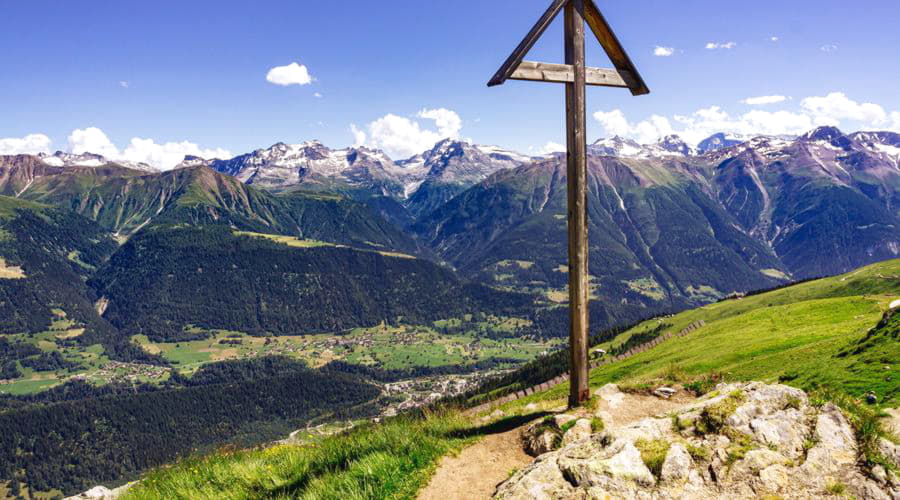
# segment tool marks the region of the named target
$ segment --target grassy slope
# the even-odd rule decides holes
[[[842,276],[810,282],[738,300],[731,300],[689,311],[664,319],[676,331],[702,318],[707,326],[624,361],[593,370],[590,383],[594,388],[608,382],[633,383],[657,379],[675,371],[690,377],[719,371],[734,379],[781,380],[807,389],[824,384],[855,395],[874,389],[883,403],[896,406],[899,395],[896,363],[900,360],[900,343],[896,342],[900,315],[896,315],[878,330],[871,330],[882,317],[888,302],[900,296],[900,259],[869,266]],[[294,496],[305,498],[413,498],[441,454],[466,444],[458,435],[448,431],[472,427],[453,416],[443,415],[427,419],[391,421],[387,425],[362,427],[348,434],[325,438],[318,447],[282,446],[249,453],[217,454],[205,459],[187,461],[151,474],[146,482],[130,492],[128,498],[193,498],[217,496],[239,498]],[[519,414],[528,402],[549,401],[563,405],[568,387],[564,384],[503,406],[507,413]],[[624,342],[628,336],[657,326],[657,319],[639,325],[610,342],[606,347]],[[313,464],[322,472],[311,472]],[[380,443],[366,449],[369,442]],[[412,480],[401,480],[411,473]]]
[[[693,322],[703,319],[707,325],[681,338],[674,338],[650,350],[618,363],[609,364],[591,372],[591,385],[597,387],[609,382],[637,385],[665,377],[674,372],[690,377],[719,372],[730,379],[745,380],[781,381],[807,390],[823,386],[835,388],[852,396],[860,396],[869,390],[876,391],[883,406],[896,406],[900,401],[900,377],[897,372],[900,361],[900,343],[883,343],[863,355],[855,354],[840,356],[841,351],[856,344],[880,320],[890,301],[900,298],[900,260],[892,260],[867,266],[843,275],[812,281],[741,299],[725,301],[683,312],[668,318],[646,321],[597,348],[607,349],[625,342],[631,335],[653,329],[661,321],[672,325],[668,330],[677,332]],[[532,401],[564,399],[568,387],[564,384],[515,402],[514,406],[525,405]]]
[[[368,425],[306,445],[281,445],[262,450],[218,454],[202,459],[188,459],[175,466],[153,472],[125,495],[124,500],[136,499],[259,498],[340,498],[345,499],[368,498],[411,498],[425,484],[438,458],[447,453],[461,448],[472,440],[463,432],[467,422],[456,414],[437,414],[425,419],[405,418],[392,420],[382,425]]]

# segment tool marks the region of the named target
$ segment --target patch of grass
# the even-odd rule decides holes
[[[655,384],[652,381],[641,380],[637,381],[633,381],[620,383],[618,386],[621,392],[633,394],[648,394],[652,393]]]
[[[565,423],[560,427],[560,431],[564,434],[569,430],[576,425],[577,421],[578,420],[572,420]]]
[[[706,434],[720,431],[724,428],[726,419],[733,414],[736,409],[747,399],[745,395],[742,391],[738,390],[727,395],[722,401],[708,406],[703,409],[696,424],[696,428],[700,434]]]
[[[748,452],[758,447],[750,435],[741,432],[730,428],[725,428],[724,433],[731,441],[726,450],[727,454],[726,465],[730,466],[734,463],[744,458]]]
[[[790,396],[785,403],[784,409],[791,409],[800,410],[802,403],[802,399],[796,396]]]
[[[703,375],[683,384],[684,389],[692,393],[698,397],[702,396],[710,392],[717,384],[724,382],[725,378],[723,374],[719,372],[712,373]]]
[[[662,467],[671,444],[668,441],[661,439],[648,440],[640,439],[634,442],[636,448],[640,451],[642,460],[645,464],[656,477],[660,476]]]
[[[605,428],[605,424],[601,418],[595,417],[590,418],[591,429],[592,433],[597,433],[603,431]]]
[[[679,383],[684,382],[690,379],[690,377],[686,372],[683,367],[676,363],[671,363],[667,368],[663,375],[663,380],[673,383]]]
[[[843,495],[846,491],[846,487],[843,483],[839,482],[831,482],[825,488],[828,493],[835,495]]]
[[[326,437],[309,445],[280,445],[261,450],[216,453],[202,458],[188,458],[168,467],[153,471],[124,495],[123,500],[144,499],[243,498],[411,498],[425,484],[439,457],[472,442],[475,434],[463,432],[468,428],[468,421],[456,413],[440,413],[417,418],[406,417],[389,420],[379,425],[363,425],[345,433]]]
[[[710,450],[701,446],[696,446],[691,444],[687,444],[686,448],[688,452],[695,461],[700,461],[705,462],[710,460],[711,456]]]
[[[677,432],[681,432],[685,430],[689,427],[688,423],[681,419],[681,418],[678,414],[674,414],[671,416],[673,428]]]

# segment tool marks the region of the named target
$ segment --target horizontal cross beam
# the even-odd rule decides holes
[[[510,75],[509,79],[558,83],[569,83],[574,82],[574,69],[573,65],[547,63],[527,61],[522,61],[515,71]],[[629,88],[630,84],[623,77],[621,72],[614,69],[587,67],[585,85],[612,87]]]

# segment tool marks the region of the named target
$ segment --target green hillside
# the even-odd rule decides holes
[[[591,384],[598,386],[611,382],[639,386],[673,377],[688,380],[715,374],[728,379],[782,382],[808,390],[824,386],[834,388],[857,397],[874,390],[882,405],[896,406],[900,397],[900,377],[897,364],[900,359],[900,343],[890,342],[890,334],[875,331],[890,302],[900,298],[900,259],[871,265],[843,275],[803,283],[756,295],[719,302],[663,318],[646,321],[595,348],[609,351],[628,342],[632,336],[643,334],[646,342],[651,331],[656,335],[680,331],[692,323],[703,320],[704,326],[683,337],[673,338],[652,349],[623,361],[605,365],[591,372]],[[544,400],[564,397],[566,388],[561,386],[531,398]],[[887,325],[894,325],[897,319],[891,319]]]
[[[730,300],[642,323],[598,347],[615,348],[639,333],[677,331],[702,318],[706,325],[682,337],[676,337],[625,361],[608,364],[592,372],[591,385],[595,388],[610,381],[638,389],[653,382],[694,382],[717,379],[778,381],[808,389],[831,389],[854,397],[871,390],[879,396],[881,406],[896,406],[900,397],[896,363],[900,360],[900,315],[887,312],[887,304],[900,296],[900,259],[872,265],[841,276],[804,283],[740,299]],[[369,425],[307,445],[284,445],[257,451],[194,458],[154,472],[125,496],[130,499],[184,498],[219,496],[238,498],[278,497],[413,498],[442,454],[458,449],[486,430],[470,418],[461,420],[454,412],[393,420],[381,425]],[[501,406],[507,414],[522,415],[526,404],[541,400],[564,406],[568,387],[564,384]],[[526,421],[513,416],[506,422],[512,425]]]

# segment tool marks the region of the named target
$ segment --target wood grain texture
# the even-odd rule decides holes
[[[629,84],[629,88],[634,96],[648,94],[650,91],[615,34],[596,5],[593,0],[585,0],[585,19],[598,41],[604,49],[613,64],[620,74]]]
[[[557,64],[527,61],[522,61],[519,66],[508,79],[558,83],[565,83],[574,82],[574,67],[566,64]],[[627,88],[630,86],[615,69],[586,67],[586,85]]]
[[[502,84],[511,76],[525,56],[563,8],[567,4],[568,0],[554,0],[551,5],[494,75],[488,83],[488,87]]]
[[[586,200],[586,89],[584,0],[569,0],[565,8],[565,63],[573,67],[573,81],[564,85],[566,90],[568,235],[570,343],[570,384],[569,407],[579,406],[590,398],[588,379],[589,372],[588,355],[588,236]]]

